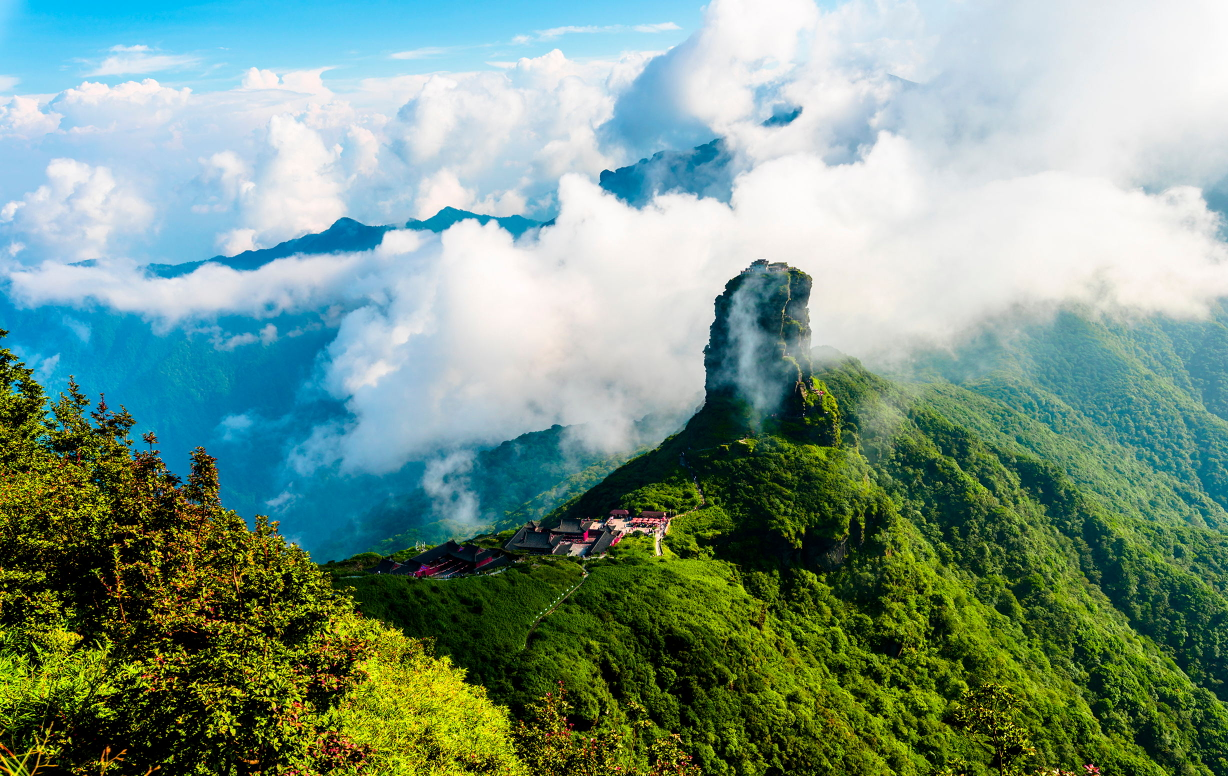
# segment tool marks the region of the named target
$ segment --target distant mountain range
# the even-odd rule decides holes
[[[340,218],[326,230],[285,241],[269,248],[247,251],[231,256],[215,256],[205,260],[171,264],[156,263],[147,265],[146,272],[159,277],[176,277],[189,274],[205,264],[213,263],[243,271],[254,270],[277,259],[298,255],[318,255],[371,250],[379,245],[385,233],[400,228],[440,233],[463,220],[475,220],[484,225],[493,221],[517,238],[533,230],[553,225],[554,220],[538,221],[518,215],[498,217],[446,206],[428,219],[411,219],[403,225],[367,225],[347,217]],[[681,192],[728,201],[731,194],[730,153],[724,140],[719,138],[689,150],[665,150],[627,166],[600,172],[600,187],[635,207],[642,207],[659,194]],[[768,127],[786,126],[802,113],[799,108],[776,114],[763,123]]]
[[[533,230],[553,225],[554,220],[538,221],[518,215],[498,217],[446,206],[428,219],[411,219],[403,225],[367,225],[348,217],[340,218],[326,230],[285,241],[269,248],[247,251],[231,256],[218,255],[208,259],[174,264],[153,263],[145,267],[150,275],[169,278],[189,274],[205,264],[216,264],[242,271],[255,270],[277,259],[298,255],[319,255],[371,250],[378,246],[387,232],[399,228],[440,233],[463,220],[475,220],[484,225],[493,221],[517,238]],[[627,166],[600,172],[599,186],[630,205],[641,208],[659,194],[682,192],[728,201],[731,194],[732,180],[730,167],[732,156],[724,140],[718,138],[689,150],[665,150]],[[789,125],[801,114],[800,108],[777,114],[763,123],[768,127]]]
[[[218,255],[206,260],[172,264],[149,264],[146,269],[150,274],[161,277],[175,277],[189,274],[205,264],[218,264],[242,271],[254,270],[277,259],[298,255],[317,255],[371,250],[380,244],[386,232],[399,228],[439,233],[464,220],[476,220],[483,225],[493,221],[516,237],[545,224],[518,215],[499,217],[475,213],[451,207],[445,207],[426,220],[411,219],[402,227],[387,225],[369,226],[348,217],[339,219],[325,231],[282,242],[270,248],[246,251],[230,257]]]

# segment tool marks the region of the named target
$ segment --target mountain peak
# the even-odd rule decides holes
[[[821,414],[823,390],[814,382],[810,357],[811,345],[808,304],[813,281],[809,275],[782,262],[771,263],[760,258],[728,282],[723,293],[715,301],[715,317],[705,352],[706,386],[706,406],[735,408],[755,426],[770,417],[792,420],[805,420],[817,406]]]
[[[529,230],[544,225],[540,222],[518,215],[499,217],[475,213],[450,206],[446,206],[430,217],[424,220],[412,219],[406,223],[406,228],[410,229],[440,232],[461,221],[472,219],[483,225],[493,221],[515,237],[519,237]]]

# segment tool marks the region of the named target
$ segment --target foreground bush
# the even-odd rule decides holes
[[[0,743],[13,752],[39,751],[43,759],[73,773],[146,774],[151,768],[173,774],[482,773],[519,771],[509,740],[510,721],[480,690],[463,684],[463,673],[430,656],[422,645],[356,615],[350,599],[338,593],[305,553],[278,534],[276,524],[259,517],[254,529],[220,504],[215,460],[198,448],[186,483],[167,470],[147,434],[148,450],[136,450],[127,436],[135,423],[126,412],[90,403],[75,385],[50,408],[42,390],[10,351],[0,348],[0,732]]]

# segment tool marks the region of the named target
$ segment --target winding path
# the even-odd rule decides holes
[[[539,615],[532,623],[526,635],[525,644],[522,650],[527,648],[529,642],[536,629],[541,622],[553,612],[587,581],[589,574],[584,564],[581,565],[582,575],[582,579],[574,586],[565,593],[561,594],[544,610]]]
[[[705,508],[708,504],[704,493],[700,484],[697,476],[686,461],[685,456],[685,451],[680,456],[680,464],[691,475],[693,482],[700,497],[701,503],[699,509]],[[698,510],[692,510],[683,514],[688,514]]]
[[[581,564],[582,578],[578,583],[565,593],[556,598],[549,607],[541,612],[531,625],[525,639],[525,646],[521,649],[527,649],[528,644],[540,623],[553,612],[587,581],[589,574],[584,564]],[[683,452],[680,456],[680,464],[690,474],[700,498],[700,507],[677,516],[680,517],[706,507],[708,503],[697,476],[687,463]],[[662,556],[661,543],[663,532],[659,529],[655,534],[655,556]]]
[[[697,476],[686,461],[685,456],[685,452],[680,454],[679,464],[690,474],[700,499],[700,506],[676,516],[674,519],[687,515],[706,507],[708,503]],[[662,555],[661,546],[662,532],[656,532],[655,551],[656,556]]]

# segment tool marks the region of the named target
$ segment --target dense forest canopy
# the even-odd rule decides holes
[[[12,754],[36,753],[45,762],[75,773],[191,773],[212,774],[407,773],[420,769],[455,774],[520,769],[510,738],[511,719],[446,660],[435,659],[424,644],[358,615],[305,553],[278,534],[276,525],[258,517],[253,528],[218,502],[218,474],[213,459],[198,448],[186,482],[167,471],[147,434],[145,450],[126,437],[133,419],[101,400],[93,405],[77,387],[50,405],[31,373],[8,350],[0,351],[0,743]]]

